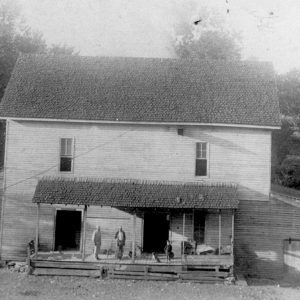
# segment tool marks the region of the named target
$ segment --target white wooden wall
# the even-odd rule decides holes
[[[3,200],[4,215],[3,219],[1,257],[25,255],[24,243],[29,241],[34,235],[34,224],[35,208],[31,201],[38,179],[44,176],[84,177],[138,179],[176,181],[201,181],[205,179],[195,177],[195,159],[196,141],[208,141],[210,150],[209,157],[209,177],[204,180],[213,181],[227,181],[239,183],[239,195],[241,199],[252,200],[268,200],[270,184],[270,158],[271,136],[270,131],[252,129],[190,126],[185,128],[183,136],[177,135],[177,128],[173,126],[153,126],[82,124],[45,122],[23,122],[9,121],[7,141],[7,152],[5,166],[5,181],[6,191]],[[70,174],[63,174],[59,172],[59,141],[60,137],[75,137],[75,149],[74,172]],[[49,225],[51,212],[46,210],[43,214]],[[90,227],[94,225],[89,217]]]

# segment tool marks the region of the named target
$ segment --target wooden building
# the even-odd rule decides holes
[[[162,252],[167,238],[171,241],[176,258],[188,251],[196,255],[202,245],[212,248],[215,255],[230,254],[233,262],[232,247],[234,243],[237,255],[244,255],[234,237],[242,232],[243,220],[236,221],[234,216],[245,203],[268,203],[270,190],[271,144],[271,132],[280,126],[278,102],[272,66],[266,63],[248,62],[194,61],[172,59],[65,57],[30,56],[24,55],[17,62],[0,107],[0,115],[6,122],[6,150],[1,222],[1,259],[25,259],[27,242],[36,238],[38,250],[42,252],[57,251],[81,253],[84,260],[93,254],[92,233],[99,224],[102,234],[102,252],[115,251],[115,233],[119,226],[123,227],[127,235],[125,253],[139,249],[144,253]]]

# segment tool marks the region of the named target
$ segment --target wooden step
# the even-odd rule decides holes
[[[100,269],[101,265],[99,264],[92,263],[78,262],[73,262],[55,261],[31,261],[31,266],[35,268],[50,268],[69,269],[81,269],[92,270],[96,270]]]
[[[109,278],[114,279],[134,280],[146,280],[163,281],[175,281],[179,279],[176,277],[172,278],[170,277],[152,276],[148,275],[140,276],[142,275],[137,276],[119,275],[110,275]]]
[[[203,278],[201,279],[182,279],[179,281],[184,282],[190,282],[188,283],[192,282],[204,284],[211,284],[220,283],[224,283],[224,280],[220,280],[216,279],[212,280],[211,279],[207,280]]]
[[[179,274],[184,276],[201,277],[214,277],[225,278],[229,275],[222,273],[224,272],[207,271],[185,271],[187,272],[182,272]]]
[[[37,276],[42,275],[61,276],[72,276],[91,277],[101,277],[101,273],[100,270],[89,270],[69,269],[51,268],[37,268],[33,270],[32,274]]]
[[[153,265],[124,265],[126,264],[123,265],[113,266],[113,269],[116,270],[132,271],[133,272],[138,271],[142,272],[147,268],[149,272],[168,273],[177,273],[181,271],[182,270],[182,266],[175,266],[169,265],[171,266],[167,266],[161,265],[163,266]]]
[[[178,280],[179,276],[176,274],[171,274],[161,273],[143,272],[136,272],[118,271],[114,270],[109,272],[109,276],[119,275],[130,276],[147,276],[156,277],[173,278],[177,278]]]

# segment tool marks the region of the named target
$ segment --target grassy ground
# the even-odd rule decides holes
[[[125,299],[192,299],[231,299],[255,299],[259,300],[268,299],[278,300],[285,299],[291,300],[296,299],[300,299],[300,286],[288,287],[279,287],[274,282],[266,281],[252,280],[252,286],[245,287],[237,286],[226,286],[222,284],[207,284],[168,282],[129,281],[117,280],[104,280],[89,278],[71,277],[29,276],[22,273],[15,272],[5,269],[0,269],[0,294],[1,299],[91,299],[97,298],[100,299],[116,299],[120,300]]]

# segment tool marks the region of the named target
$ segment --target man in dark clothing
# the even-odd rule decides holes
[[[164,248],[166,256],[167,256],[167,262],[169,262],[174,256],[173,251],[172,253],[172,248],[171,244],[169,240],[168,239],[165,247],[166,248]]]
[[[94,232],[93,237],[93,241],[95,245],[95,256],[96,260],[99,260],[99,257],[98,256],[100,252],[101,244],[101,235],[100,226],[98,226],[96,231]]]
[[[117,240],[117,246],[118,250],[117,254],[117,258],[121,260],[123,255],[124,248],[126,240],[126,236],[124,231],[123,230],[121,226],[118,231],[117,231],[115,235],[115,239]]]

